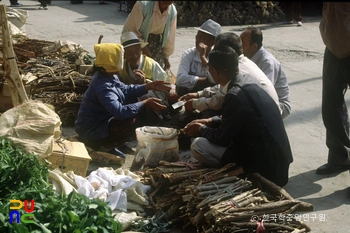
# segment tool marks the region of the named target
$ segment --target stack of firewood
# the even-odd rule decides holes
[[[292,232],[296,229],[306,232],[310,231],[309,227],[296,219],[290,214],[296,211],[312,211],[313,207],[311,204],[293,199],[286,191],[258,174],[244,174],[242,168],[234,164],[230,164],[220,169],[206,168],[197,163],[185,162],[170,163],[162,161],[159,167],[145,170],[142,176],[142,182],[152,187],[149,196],[150,202],[154,211],[159,211],[166,212],[166,218],[170,224],[176,225],[180,224],[185,228],[191,226],[195,226],[199,232],[234,232],[238,229],[242,232],[253,232],[263,219],[266,229],[275,229],[270,232]],[[275,222],[268,222],[266,216],[273,214],[279,216],[285,216],[290,215],[289,218],[281,219]],[[246,231],[242,231],[242,229],[249,229]]]
[[[20,71],[24,76],[23,81],[26,86],[30,86],[30,90],[27,94],[30,99],[42,101],[53,106],[55,111],[60,117],[62,124],[70,126],[74,124],[84,93],[88,87],[91,77],[90,75],[84,75],[78,72],[76,61],[82,56],[78,52],[72,51],[67,51],[63,52],[58,49],[53,51],[45,52],[45,47],[47,51],[51,47],[55,46],[55,42],[27,38],[23,38],[13,45],[16,54],[17,64]]]
[[[178,26],[199,26],[207,20],[211,19],[217,22],[223,26],[242,25],[247,25],[278,22],[283,20],[284,14],[277,1],[202,1],[174,1],[178,12]]]

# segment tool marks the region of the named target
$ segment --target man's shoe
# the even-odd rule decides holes
[[[316,174],[322,174],[320,175],[329,174],[345,171],[350,169],[350,165],[337,165],[333,164],[327,163],[323,165],[316,170]]]

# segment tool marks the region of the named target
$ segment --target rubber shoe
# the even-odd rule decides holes
[[[342,172],[350,169],[350,165],[338,165],[327,163],[325,164],[321,166],[316,170],[316,174],[324,175],[329,174],[337,173]]]
[[[297,26],[302,26],[302,22],[300,21],[298,21],[297,24]]]
[[[117,148],[113,148],[110,150],[106,152],[114,155],[117,156],[118,156],[122,158],[126,158],[126,155],[118,149]]]

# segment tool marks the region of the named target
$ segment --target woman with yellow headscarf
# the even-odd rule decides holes
[[[119,71],[122,71],[124,53],[122,45],[113,43],[94,44],[94,49],[96,56],[93,69],[94,73],[88,88],[84,94],[75,124],[75,129],[79,136],[79,138],[87,146],[95,150],[108,150],[121,145],[135,133],[135,128],[140,126],[140,115],[148,114],[161,111],[167,107],[161,104],[161,99],[153,98],[148,98],[139,102],[138,98],[146,94],[150,90],[169,92],[171,85],[163,81],[155,81],[150,83],[139,85],[126,85],[121,82],[118,77]],[[152,111],[145,111],[150,108]],[[143,120],[148,119],[143,116]]]

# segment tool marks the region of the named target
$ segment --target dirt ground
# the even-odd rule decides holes
[[[264,47],[276,56],[281,63],[289,81],[292,109],[291,115],[287,117],[284,121],[292,149],[294,160],[290,168],[290,181],[284,188],[293,198],[305,201],[314,205],[314,211],[305,214],[303,221],[311,227],[312,232],[324,233],[335,232],[349,232],[347,222],[350,211],[349,171],[333,175],[316,175],[314,170],[326,162],[328,150],[325,144],[325,129],[323,125],[321,113],[322,67],[324,47],[318,28],[321,17],[317,16],[308,17],[304,15],[302,28],[295,25],[284,25],[280,22],[263,25],[254,25],[262,30],[264,38]],[[27,10],[29,14],[25,27],[28,37],[33,39],[56,40],[70,40],[80,44],[93,55],[93,44],[97,43],[98,37],[103,34],[103,42],[119,42],[122,26],[127,16],[126,12],[118,10],[120,6],[114,2],[108,2],[104,5],[100,5],[97,1],[86,1],[82,4],[73,5],[68,1],[53,1],[48,10],[37,10],[40,4],[36,1],[20,0],[24,6],[17,8]],[[193,46],[196,31],[193,27],[179,27],[177,31],[175,52],[170,59],[172,70],[176,75],[182,52],[186,49]],[[223,26],[223,32],[233,32],[239,35],[246,26]],[[63,128],[63,136],[69,136],[76,133],[70,128]],[[124,166],[129,166],[134,155],[128,154],[128,160]],[[346,99],[349,104],[348,93]],[[9,5],[8,1],[3,3]],[[91,169],[95,168],[93,163]],[[181,232],[188,232],[186,229]]]

